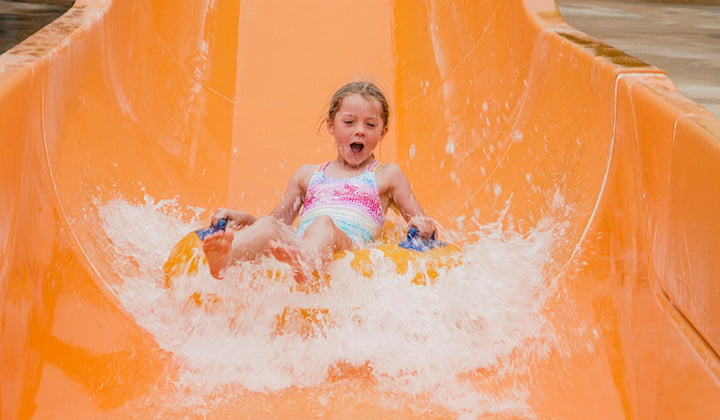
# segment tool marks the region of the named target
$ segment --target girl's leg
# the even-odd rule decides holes
[[[271,240],[269,244],[269,249],[276,259],[287,263],[292,267],[295,279],[299,283],[305,283],[311,270],[315,268],[320,268],[332,258],[334,252],[351,248],[352,242],[348,236],[336,226],[329,216],[320,216],[312,222],[303,235],[302,243],[298,245],[293,241]]]
[[[252,224],[237,231],[229,230],[222,232],[218,232],[206,238],[203,243],[203,249],[207,258],[211,274],[218,279],[222,277],[222,271],[235,261],[252,260],[258,257],[266,251],[271,240],[285,240],[292,235],[286,225],[271,216],[266,216],[257,220]]]

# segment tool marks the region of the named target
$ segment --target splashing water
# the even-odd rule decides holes
[[[491,413],[534,417],[521,381],[507,379],[523,375],[523,363],[508,362],[512,355],[531,353],[528,358],[541,358],[552,341],[553,329],[542,314],[542,308],[555,290],[545,274],[553,243],[553,224],[548,219],[526,235],[510,234],[495,226],[483,226],[476,232],[463,234],[462,263],[442,271],[435,283],[421,287],[411,282],[414,272],[398,275],[393,263],[383,258],[381,253],[371,253],[375,272],[369,279],[351,268],[347,257],[330,265],[331,285],[313,294],[297,290],[286,266],[271,259],[231,267],[223,281],[214,280],[202,267],[199,274],[178,279],[171,290],[164,287],[161,267],[173,246],[185,233],[203,226],[197,221],[200,209],[180,210],[176,202],[149,200],[139,206],[117,199],[99,207],[104,229],[118,254],[136,259],[140,268],[126,272],[116,267],[124,281],[114,290],[124,307],[142,327],[151,333],[161,347],[175,355],[182,365],[175,397],[162,396],[166,404],[197,407],[198,412],[215,398],[211,395],[231,385],[252,392],[274,393],[293,388],[324,386],[338,366],[362,367],[375,385],[387,398],[377,404],[405,404],[390,400],[413,401],[419,412],[436,405],[465,418]],[[316,329],[309,332],[278,331],[278,319],[289,311],[315,308]],[[164,226],[148,238],[145,226]],[[330,393],[316,395],[320,405],[327,403]],[[190,221],[180,220],[186,214],[194,214]]]

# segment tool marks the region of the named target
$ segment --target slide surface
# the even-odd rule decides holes
[[[281,2],[253,0],[189,0],[181,5],[161,0],[78,0],[67,14],[0,57],[0,403],[0,418],[503,418],[710,418],[720,412],[720,262],[720,122],[708,111],[679,94],[664,72],[567,26],[551,0],[433,1],[398,0]],[[462,247],[461,262],[438,271],[422,285],[408,279],[432,269],[419,263],[403,274],[377,254],[369,253],[371,274],[358,275],[352,263],[340,260],[331,269],[332,283],[319,291],[300,290],[287,277],[287,267],[269,259],[233,268],[224,281],[213,280],[203,269],[166,289],[161,267],[176,242],[190,230],[205,227],[214,208],[227,207],[269,213],[297,166],[334,158],[332,139],[321,124],[331,93],[347,81],[367,78],[381,86],[391,100],[390,131],[376,153],[381,162],[395,162],[405,170],[421,203],[443,226],[441,238]],[[399,222],[388,242],[403,233]]]

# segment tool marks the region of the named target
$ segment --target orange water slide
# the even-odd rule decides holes
[[[397,162],[406,171],[421,202],[445,226],[465,218],[481,225],[504,219],[505,228],[525,235],[547,216],[561,223],[545,273],[559,288],[542,310],[558,334],[542,356],[526,358],[513,353],[493,369],[468,372],[476,388],[490,397],[508,381],[522,385],[528,407],[522,418],[715,418],[720,412],[720,264],[717,257],[720,247],[720,123],[711,113],[679,94],[664,72],[565,25],[552,0],[436,1],[399,0],[282,2],[274,1],[194,0],[178,3],[156,0],[78,0],[67,14],[0,57],[0,377],[0,418],[235,418],[458,417],[458,413],[443,407],[418,411],[412,397],[395,402],[364,377],[272,392],[244,392],[231,387],[215,404],[170,406],[158,397],[178,376],[178,360],[121,306],[115,287],[124,281],[117,267],[130,262],[109,246],[98,208],[119,197],[129,202],[176,197],[179,204],[211,209],[222,205],[268,213],[296,166],[332,157],[332,142],[317,130],[329,94],[348,80],[369,78],[384,88],[392,102],[391,131],[379,150],[380,160]],[[497,372],[511,370],[515,362],[528,365],[519,374],[495,380]],[[513,412],[495,411],[480,416],[514,417]]]

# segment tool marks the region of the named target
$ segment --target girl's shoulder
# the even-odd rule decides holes
[[[305,174],[309,173],[311,174],[317,170],[319,166],[318,164],[303,164],[298,168],[297,173],[301,173]]]
[[[386,189],[407,182],[407,179],[402,169],[396,163],[384,163],[379,165],[375,172],[379,189]]]
[[[393,177],[399,174],[403,174],[402,170],[397,164],[393,163],[380,163],[375,171],[377,176],[382,177]]]
[[[317,169],[317,164],[303,164],[296,170],[293,176],[294,182],[302,186],[306,186],[312,176]]]

